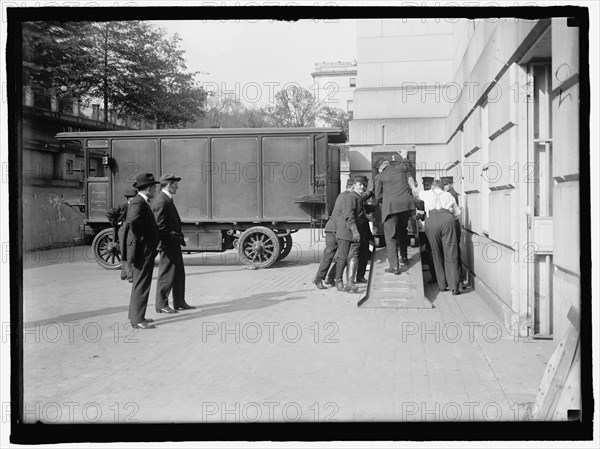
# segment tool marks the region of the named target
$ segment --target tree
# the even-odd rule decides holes
[[[209,94],[206,104],[205,116],[192,124],[191,127],[208,128],[212,127],[225,128],[259,128],[268,126],[267,113],[263,108],[248,107],[241,101],[237,98],[217,90]]]
[[[188,73],[185,63],[184,51],[179,48],[180,37],[176,34],[169,38],[164,30],[142,21],[126,21],[122,22],[29,22],[24,24],[24,46],[28,59],[24,66],[25,81],[40,88],[49,86],[52,90],[61,85],[69,86],[76,98],[96,98],[104,100],[104,122],[108,123],[108,111],[111,107],[120,114],[156,121],[157,126],[181,126],[202,116],[206,94],[196,81],[196,73]]]
[[[82,68],[89,69],[89,59],[85,51],[80,51],[79,48],[85,49],[91,45],[89,23],[81,22],[24,22],[23,27],[23,84],[51,95],[58,93],[63,85],[71,86],[67,94],[75,98],[81,96],[86,89],[82,85]]]
[[[349,139],[349,124],[350,118],[349,114],[341,109],[327,106],[323,106],[320,113],[319,118],[320,122],[325,126],[336,127],[341,127],[345,134]]]
[[[291,85],[275,94],[275,105],[268,108],[269,118],[274,126],[289,127],[314,127],[322,106],[315,98],[310,91],[297,85]]]

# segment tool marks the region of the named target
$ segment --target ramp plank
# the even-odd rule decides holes
[[[373,253],[369,275],[369,282],[367,287],[366,296],[359,301],[358,306],[366,308],[384,308],[429,309],[433,307],[431,302],[426,298],[424,292],[422,268],[419,247],[408,247],[409,267],[400,269],[401,273],[397,275],[386,273],[385,269],[389,267],[386,248],[377,248]]]

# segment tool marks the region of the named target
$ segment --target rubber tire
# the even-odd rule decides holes
[[[93,252],[97,263],[105,269],[120,269],[122,265],[120,250],[118,245],[115,241],[113,228],[107,228],[98,233],[95,237],[92,243]]]
[[[280,261],[282,260],[289,255],[292,249],[293,244],[293,240],[291,234],[290,236],[289,234],[279,238],[281,250],[277,260]]]
[[[257,226],[248,229],[242,233],[238,241],[238,251],[241,261],[246,265],[256,268],[268,268],[276,262],[281,252],[281,247],[279,239],[275,233],[270,229],[262,226]],[[255,255],[252,255],[252,251],[255,251]]]

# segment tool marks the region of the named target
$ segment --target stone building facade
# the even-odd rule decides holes
[[[375,19],[358,21],[357,88],[354,94],[354,119],[350,122],[349,172],[371,175],[372,153],[414,151],[418,182],[425,176],[453,176],[455,189],[460,193],[462,236],[462,262],[469,272],[476,290],[511,329],[518,329],[519,335],[554,339],[558,344],[568,327],[567,313],[571,305],[579,307],[581,298],[579,206],[579,29],[576,22],[562,18],[534,19]]]

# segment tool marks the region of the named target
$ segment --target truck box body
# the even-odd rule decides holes
[[[56,136],[59,141],[78,141],[83,149],[85,163],[83,188],[86,222],[96,233],[108,227],[107,210],[125,202],[124,194],[134,183],[137,175],[147,172],[152,173],[157,180],[162,174],[171,173],[182,178],[175,200],[183,225],[188,245],[185,250],[216,251],[227,249],[220,231],[242,231],[253,225],[262,225],[280,232],[323,224],[330,214],[339,191],[339,149],[330,143],[343,141],[344,135],[340,128],[237,128],[233,129],[195,129],[116,131],[60,133]]]

